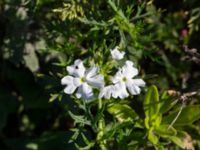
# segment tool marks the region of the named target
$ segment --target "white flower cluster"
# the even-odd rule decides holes
[[[94,66],[90,68],[87,71],[85,68],[82,61],[78,59],[78,60],[74,61],[76,62],[72,65],[67,67],[67,71],[69,72],[70,76],[64,76],[66,77],[62,78],[61,83],[66,86],[64,90],[65,93],[68,94],[72,94],[78,88],[76,95],[77,98],[90,99],[93,97],[93,91],[92,89],[93,87],[98,88],[102,88],[104,85],[104,78],[102,75],[98,74],[98,68]]]
[[[129,61],[129,60],[125,62],[125,65],[118,69],[117,73],[112,77],[112,84],[110,85],[105,86],[104,83],[104,79],[103,75],[99,74],[99,70],[96,66],[92,66],[92,67],[86,70],[84,66],[82,61],[80,59],[76,60],[75,60],[74,64],[70,66],[67,67],[67,72],[68,70],[69,75],[62,78],[61,83],[66,86],[64,90],[65,94],[71,94],[75,92],[76,91],[76,97],[78,98],[82,98],[86,100],[92,99],[94,95],[93,90],[93,88],[96,88],[100,90],[99,97],[100,98],[110,99],[110,97],[123,99],[128,97],[130,95],[136,95],[140,94],[141,90],[140,87],[141,87],[145,86],[145,82],[141,79],[133,79],[137,74],[138,76],[138,70],[133,66],[133,62]],[[118,46],[112,50],[111,51],[112,58],[118,60],[123,59],[125,53],[118,50]]]

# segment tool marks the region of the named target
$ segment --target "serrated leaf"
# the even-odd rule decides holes
[[[184,108],[183,108],[179,116],[175,122],[174,125],[181,126],[190,124],[199,119],[200,119],[200,105],[190,105],[192,106],[188,106]],[[179,112],[179,110],[175,110],[177,111],[173,112],[167,116],[163,118],[163,119],[162,123],[165,124],[170,124],[176,117]]]
[[[87,119],[85,116],[77,115],[74,114],[70,111],[68,112],[70,116],[75,122],[75,124],[78,123],[86,124],[87,125],[91,125],[91,122],[88,120]]]
[[[133,109],[129,106],[125,104],[114,104],[110,106],[109,106],[107,110],[107,111],[111,114],[121,122],[133,121],[137,116],[137,115]]]

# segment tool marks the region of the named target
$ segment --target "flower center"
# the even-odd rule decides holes
[[[122,79],[123,82],[126,82],[127,80],[126,76],[125,78],[124,76]]]
[[[85,81],[84,77],[81,77],[80,80],[81,83],[84,83]]]

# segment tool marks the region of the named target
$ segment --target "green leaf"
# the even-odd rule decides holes
[[[161,102],[160,114],[161,112],[162,114],[168,111],[173,107],[174,107],[177,102],[177,100],[176,102],[174,98],[169,98],[167,99],[163,99]]]
[[[149,117],[146,117],[144,120],[145,126],[148,130],[149,129],[151,125],[150,126],[150,121]]]
[[[174,106],[175,106],[176,102],[177,104],[177,100],[175,100],[175,98],[168,95],[166,94],[168,93],[164,92],[161,97],[160,103],[161,105],[160,109],[160,113],[162,113],[162,114],[168,111]]]
[[[68,112],[70,116],[74,121],[75,125],[77,123],[79,123],[87,125],[91,125],[91,122],[88,120],[87,119],[85,116],[77,115],[74,114],[70,111],[68,111]]]
[[[165,150],[164,146],[159,144],[154,146],[155,150]]]
[[[149,128],[153,126],[159,126],[159,125],[161,121],[162,116],[160,115],[159,114],[160,105],[159,100],[159,96],[158,91],[156,86],[151,86],[148,90],[146,96],[145,94],[145,98],[144,103],[143,102],[146,117],[145,120],[145,124],[146,128]]]
[[[146,95],[145,96],[144,102],[144,106],[146,117],[153,118],[154,116],[156,117],[158,115],[160,107],[159,100],[159,96],[158,92],[157,87],[153,85],[154,86],[151,86],[148,90]]]
[[[182,111],[177,119],[174,124],[174,125],[181,126],[190,124],[199,119],[200,119],[200,105],[190,105],[192,106],[188,106],[182,109]],[[177,111],[173,112],[167,116],[163,118],[163,119],[162,123],[165,124],[170,124],[176,117],[179,112],[179,110],[175,110]]]
[[[50,94],[50,97],[49,102],[52,102],[56,100],[60,95],[58,94]]]
[[[185,149],[185,144],[184,143],[179,137],[175,136],[170,136],[172,137],[168,137],[171,141],[183,149]]]
[[[121,122],[132,121],[137,117],[137,115],[133,109],[129,106],[125,104],[115,104],[108,106],[108,107],[107,111],[115,117]]]
[[[108,0],[109,5],[111,6],[113,10],[117,12],[118,10],[114,2],[110,0]]]
[[[154,129],[156,133],[162,137],[164,137],[175,136],[177,133],[176,128],[175,130],[172,126],[170,129],[168,129],[169,125],[160,125],[160,126]]]
[[[148,129],[148,139],[152,144],[156,145],[157,144],[159,139],[158,138],[155,134],[154,135],[153,129],[152,127],[149,131]]]
[[[162,119],[162,115],[157,116],[155,119],[155,117],[153,118],[151,118],[151,121],[149,117],[146,117],[144,121],[146,129],[147,128],[148,129],[152,127],[156,127],[160,126],[161,121]]]
[[[192,124],[190,125],[182,126],[180,130],[187,132],[187,133],[191,134],[193,140],[199,140],[200,142],[200,126],[197,126]]]

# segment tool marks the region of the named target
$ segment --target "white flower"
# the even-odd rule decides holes
[[[126,61],[124,66],[121,68],[119,70],[113,78],[112,81],[114,84],[113,98],[118,97],[122,99],[123,99],[129,96],[129,93],[133,95],[137,95],[140,94],[141,90],[140,87],[141,87],[145,86],[145,82],[141,79],[131,79],[134,77],[138,74],[138,70],[137,69],[133,67],[133,63],[130,61]],[[127,90],[128,88],[128,92]]]
[[[106,99],[110,99],[111,96],[113,96],[114,91],[113,93],[114,89],[114,86],[112,85],[108,85],[110,86],[106,86],[102,88],[100,92],[99,97],[100,98],[104,97]]]
[[[124,51],[120,52],[119,49],[119,47],[115,47],[113,50],[109,50],[111,51],[112,58],[118,60],[123,59],[125,54],[125,52]]]
[[[124,88],[124,86],[120,84],[115,84],[117,85],[109,85],[102,88],[100,92],[99,97],[100,98],[110,99],[111,97],[115,98],[119,97],[123,99],[123,98],[128,97],[129,94],[127,93],[126,88],[125,86]]]
[[[101,88],[104,84],[104,79],[102,75],[98,74],[98,68],[94,66],[90,68],[87,71],[85,68],[82,61],[79,59],[75,61],[73,65],[67,67],[67,70],[71,76],[66,76],[62,78],[61,83],[61,84],[66,85],[64,91],[66,94],[70,94],[74,93],[77,88],[78,88],[76,95],[77,98],[90,99],[94,96],[92,88]]]
[[[119,98],[123,99],[129,96],[129,93],[133,95],[137,95],[140,94],[140,87],[145,86],[145,82],[141,79],[134,79],[132,78],[138,74],[138,70],[137,69],[133,67],[133,63],[130,61],[126,61],[124,66],[121,68],[119,70],[113,78],[112,80],[113,84],[114,85],[109,85],[102,88],[100,92],[99,97],[100,98],[110,99],[111,97],[115,98],[119,97]]]

